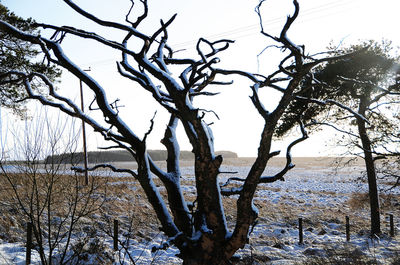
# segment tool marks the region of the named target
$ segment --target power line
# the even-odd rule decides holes
[[[315,7],[302,11],[299,16],[300,21],[296,23],[299,24],[311,21],[321,17],[326,17],[326,14],[321,14],[321,12],[328,10],[336,9],[334,13],[329,14],[328,17],[342,12],[342,10],[337,10],[339,8],[351,5],[353,5],[356,1],[349,2],[348,0],[340,0],[338,1],[333,1],[326,4]],[[254,24],[238,28],[223,32],[206,36],[205,39],[214,39],[231,37],[235,39],[246,37],[259,33],[260,25],[258,24]],[[276,25],[285,21],[285,19],[281,17],[263,21],[264,29],[268,29],[270,30],[276,28]],[[181,49],[191,46],[193,47],[196,42],[197,44],[197,38],[192,40],[179,43],[173,45],[174,48]],[[232,37],[240,33],[249,33],[238,37]],[[320,14],[319,16],[307,19],[305,19],[315,14]],[[250,33],[249,32],[257,30],[259,31]]]
[[[355,2],[359,2],[359,0],[354,1],[342,0],[332,1],[328,3],[314,7],[301,11],[300,15],[299,20],[296,24],[300,24],[305,23],[324,17],[335,15],[340,13],[344,10],[343,8],[355,4]],[[242,27],[236,28],[226,31],[206,36],[205,38],[210,40],[215,39],[224,39],[222,38],[239,39],[244,38],[258,34],[260,30],[260,24],[253,24]],[[265,30],[273,30],[281,27],[280,23],[284,23],[285,19],[281,17],[278,17],[267,20],[265,20],[263,24]],[[176,50],[190,48],[194,48],[194,45],[197,43],[198,39],[194,39],[190,40],[177,43],[170,45]],[[103,60],[89,62],[90,65],[107,65],[115,62],[115,58],[111,58],[107,59],[101,59]],[[329,10],[333,10],[333,13],[321,13]],[[312,16],[316,14],[318,16]]]

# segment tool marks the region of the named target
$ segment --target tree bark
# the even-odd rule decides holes
[[[357,119],[358,132],[361,140],[363,150],[366,169],[368,181],[369,193],[370,206],[371,220],[371,234],[381,234],[380,221],[380,217],[379,196],[377,186],[376,176],[376,172],[373,158],[371,146],[371,142],[369,138],[367,133],[366,122],[360,118]],[[364,117],[366,112],[367,105],[367,98],[363,96],[360,100],[359,110],[358,113]]]

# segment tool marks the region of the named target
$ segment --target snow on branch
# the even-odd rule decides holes
[[[30,85],[30,79],[25,77],[24,84],[27,92],[30,98],[38,100],[43,104],[55,107],[74,117],[79,117],[92,126],[95,130],[103,133],[103,135],[111,135],[111,137],[120,141],[131,142],[129,143],[137,148],[141,145],[141,140],[125,125],[111,108],[108,103],[104,90],[100,85],[77,66],[66,56],[58,43],[39,36],[37,36],[20,31],[6,22],[0,21],[0,30],[22,40],[28,41],[33,44],[39,44],[43,49],[43,43],[45,43],[46,49],[44,52],[52,51],[52,53],[57,59],[56,63],[68,70],[85,83],[92,91],[95,94],[97,103],[102,110],[107,122],[116,127],[120,134],[115,134],[101,126],[97,122],[85,115],[71,102],[56,95],[51,85],[49,87],[50,91],[57,99],[62,101],[71,107],[71,105],[73,110],[60,103],[53,102],[43,96],[34,93]],[[45,80],[41,76],[36,74],[36,76]],[[126,135],[123,138],[122,135]]]
[[[84,10],[74,3],[73,1],[69,0],[65,0],[63,1],[78,13],[90,20],[102,26],[110,27],[126,31],[135,36],[138,37],[143,40],[148,40],[149,38],[148,36],[138,31],[134,27],[130,27],[126,25],[114,22],[102,20]],[[142,20],[138,20],[138,25],[141,21]]]
[[[61,27],[48,24],[40,23],[36,23],[36,26],[41,27],[45,29],[52,29],[56,31],[56,33],[59,32],[67,33],[80,37],[88,39],[91,39],[108,46],[125,52],[130,54],[133,55],[134,53],[128,49],[127,50],[124,46],[119,43],[111,40],[109,40],[93,32],[88,32],[83,30],[68,26],[63,26]],[[55,40],[56,43],[60,43],[61,38],[60,40]],[[52,40],[55,38],[56,34],[54,34]]]
[[[178,141],[176,137],[176,130],[178,123],[178,119],[175,115],[171,114],[170,119],[164,133],[164,137],[161,139],[161,143],[166,147],[167,151],[167,169],[169,173],[172,171],[179,180],[180,174],[181,176],[179,163],[180,153],[180,147]]]
[[[101,132],[105,132],[109,130],[102,126],[90,117],[84,114],[77,105],[73,103],[70,99],[63,97],[57,94],[54,86],[51,82],[45,75],[38,73],[25,74],[25,73],[18,71],[10,71],[0,75],[0,85],[5,77],[10,76],[19,76],[25,88],[28,98],[21,100],[31,99],[35,99],[40,101],[43,105],[47,105],[56,108],[69,115],[75,117],[79,118],[83,120],[87,123],[91,125],[95,130]],[[31,81],[36,77],[41,79],[48,88],[49,95],[55,99],[66,104],[63,104],[55,101],[48,98],[44,95],[36,94],[31,86]],[[108,132],[111,136],[117,139],[122,140],[121,135],[116,134]]]

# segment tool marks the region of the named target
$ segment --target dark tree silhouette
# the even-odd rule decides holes
[[[377,183],[377,173],[375,164],[376,160],[395,156],[399,154],[397,150],[398,134],[398,110],[393,106],[400,101],[400,86],[396,78],[399,67],[397,57],[391,56],[391,43],[386,41],[379,43],[372,41],[367,41],[344,49],[332,51],[337,55],[358,51],[362,51],[346,60],[331,62],[321,66],[314,71],[313,78],[304,81],[303,86],[309,88],[302,91],[300,100],[292,103],[286,114],[286,121],[278,130],[280,135],[284,134],[291,126],[295,125],[295,119],[300,115],[310,125],[323,125],[330,126],[349,136],[349,138],[338,139],[338,143],[347,147],[348,154],[361,157],[365,162],[365,168],[368,181],[371,216],[371,234],[381,234],[380,221],[379,199]],[[325,104],[321,104],[317,101],[307,101],[309,97],[321,100],[334,100],[338,103],[345,104],[351,109],[336,108],[330,108]]]
[[[81,15],[103,27],[118,30],[125,34],[125,38],[121,41],[110,40],[97,34],[67,26],[57,26],[45,24],[35,25],[54,32],[53,37],[49,39],[16,28],[4,21],[0,21],[0,30],[14,37],[38,46],[45,55],[47,61],[69,71],[89,87],[105,120],[98,120],[82,112],[72,100],[59,95],[50,81],[43,73],[29,73],[16,69],[0,75],[2,82],[19,82],[25,86],[25,91],[29,97],[83,120],[108,141],[113,143],[113,147],[127,150],[138,165],[137,171],[120,168],[107,164],[98,165],[88,170],[94,170],[101,167],[132,174],[141,185],[161,224],[161,229],[170,239],[166,245],[173,244],[180,250],[179,256],[185,264],[229,264],[229,260],[238,249],[244,247],[259,213],[252,200],[259,184],[283,180],[284,174],[293,167],[290,152],[292,146],[308,138],[300,119],[298,123],[302,133],[301,137],[289,145],[286,152],[287,162],[280,172],[273,176],[262,176],[270,159],[280,151],[270,151],[276,129],[286,109],[302,88],[300,84],[315,66],[323,62],[342,59],[348,56],[315,59],[305,54],[304,47],[291,42],[286,35],[299,13],[299,3],[294,0],[294,13],[288,17],[279,36],[273,36],[264,31],[262,17],[260,10],[265,1],[261,1],[256,10],[260,20],[261,34],[276,43],[273,47],[284,51],[283,58],[275,72],[266,76],[235,70],[222,69],[217,67],[219,59],[215,56],[228,48],[232,41],[222,40],[211,42],[205,39],[199,39],[197,47],[198,58],[178,58],[168,43],[168,29],[175,17],[163,22],[153,34],[146,34],[138,30],[138,26],[147,18],[147,0],[141,0],[144,12],[136,16],[135,22],[129,19],[130,10],[124,24],[103,20],[82,9],[71,0],[63,1]],[[69,35],[98,42],[121,52],[122,59],[117,63],[117,69],[122,76],[131,80],[149,92],[158,103],[171,114],[162,142],[168,151],[167,171],[160,169],[147,153],[146,140],[152,130],[152,126],[143,137],[138,136],[127,124],[115,108],[111,106],[105,90],[87,73],[73,63],[61,49],[62,40]],[[232,178],[231,181],[239,180],[239,186],[231,187],[227,185],[221,187],[218,178],[223,157],[214,153],[214,140],[210,125],[204,121],[204,116],[211,112],[194,105],[193,98],[216,94],[206,89],[213,85],[230,85],[231,82],[217,81],[220,76],[239,76],[251,82],[251,101],[264,121],[257,156],[244,179]],[[178,123],[182,124],[193,149],[196,191],[197,195],[192,212],[188,208],[188,203],[180,187],[179,143],[175,133]],[[234,194],[239,195],[237,201],[237,216],[233,231],[229,231],[222,203],[222,195],[229,196]],[[281,96],[275,109],[267,110],[259,96],[260,88],[280,91]],[[47,85],[47,93],[34,90],[31,85],[32,80],[39,80]],[[161,180],[167,192],[165,201],[154,182],[154,176]],[[128,42],[142,43],[139,49],[130,50]],[[183,69],[177,78],[170,73]]]

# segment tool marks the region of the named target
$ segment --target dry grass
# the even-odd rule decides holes
[[[369,208],[369,195],[366,191],[365,193],[353,193],[347,202],[347,203],[353,211],[357,211],[364,210]],[[383,212],[389,212],[398,210],[398,206],[400,205],[400,195],[392,194],[381,194],[379,195],[380,203],[380,207]]]
[[[109,198],[103,206],[101,211],[97,212],[98,215],[106,213],[110,217],[122,219],[127,216],[133,216],[135,220],[135,225],[139,230],[143,231],[151,227],[156,228],[160,225],[150,205],[145,199],[145,195],[137,181],[132,177],[117,178],[113,177],[100,177],[99,175],[98,179],[107,184],[107,193]],[[318,229],[323,222],[333,221],[342,222],[342,220],[337,220],[338,216],[345,216],[347,211],[343,209],[329,209],[325,207],[314,205],[311,207],[306,207],[300,203],[288,204],[287,202],[293,199],[289,197],[283,197],[281,201],[275,204],[271,204],[266,200],[255,200],[255,204],[260,210],[260,220],[285,222],[290,225],[296,225],[298,216],[306,216],[305,220],[306,224]],[[357,193],[352,195],[347,203],[352,211],[368,209],[368,195]],[[227,218],[228,223],[232,225],[236,217],[236,200],[228,197],[223,197],[223,204]],[[13,216],[12,209],[9,214],[4,214],[0,220],[0,225],[6,231],[18,223]],[[352,221],[357,227],[368,226],[368,221],[358,213],[353,214],[355,215],[350,215]],[[191,193],[184,193],[187,201],[191,202],[195,201],[195,194]],[[392,200],[385,196],[385,207],[397,205]],[[195,185],[192,181],[188,180],[184,180],[182,185]],[[280,192],[279,188],[265,187],[274,192]],[[0,195],[4,198],[6,190],[2,188]],[[163,189],[161,192],[162,196],[166,197],[166,193]],[[326,193],[334,195],[331,191]],[[397,203],[399,198],[395,198]]]
[[[354,247],[344,246],[340,247],[332,248],[326,248],[322,251],[326,254],[324,256],[318,255],[310,255],[302,261],[295,264],[297,265],[345,265],[349,264],[356,265],[371,265],[380,264],[375,258],[366,256],[362,251]]]
[[[151,206],[145,199],[145,195],[136,179],[132,177],[124,177],[96,176],[97,180],[105,185],[107,192],[107,199],[100,209],[93,213],[93,221],[107,233],[112,234],[112,219],[120,219],[121,231],[130,231],[133,238],[149,241],[158,233],[159,223]],[[297,201],[289,195],[283,195],[278,203],[272,203],[267,200],[256,199],[255,203],[260,211],[259,222],[264,224],[275,223],[281,223],[289,227],[297,227],[298,217],[304,217],[305,229],[310,228],[318,231],[323,230],[325,223],[335,223],[343,225],[344,232],[345,215],[349,215],[352,233],[369,229],[368,195],[364,193],[354,193],[343,207],[329,208],[321,204],[308,206],[301,202]],[[0,220],[0,238],[12,242],[21,240],[25,234],[23,220],[16,217],[15,210],[5,200],[0,200],[0,209],[2,213]],[[229,228],[233,228],[237,214],[236,209],[236,199],[223,196],[223,203]],[[322,167],[331,163],[333,159],[312,160],[304,158],[295,158],[296,168],[311,168],[317,165]],[[382,211],[396,211],[400,213],[398,207],[400,200],[399,196],[382,195],[381,199]],[[228,159],[224,160],[225,165],[247,166],[255,159],[246,157],[245,159]],[[281,244],[277,238],[263,236],[256,240],[272,246]],[[6,198],[11,191],[4,183],[0,183],[0,198]],[[189,203],[196,200],[196,193],[184,192],[184,196]],[[333,192],[313,191],[313,193],[335,196],[345,195]],[[270,163],[275,166],[284,163],[283,159],[277,158]],[[191,186],[195,184],[192,180],[184,179],[181,185]],[[282,192],[280,188],[264,187],[264,188],[277,193]],[[189,166],[194,161],[183,161],[183,166]],[[255,261],[264,262],[263,257],[253,257]],[[249,264],[247,260],[241,260],[238,264]],[[160,190],[161,195],[166,197],[165,189]],[[159,180],[155,180],[157,185],[161,184]],[[160,163],[161,168],[166,164]]]
[[[104,205],[100,214],[107,220],[111,222],[111,219],[119,219],[122,226],[128,226],[133,225],[137,231],[140,231],[139,235],[143,235],[145,231],[149,229],[155,232],[160,224],[159,223],[154,212],[151,208],[151,206],[145,199],[145,194],[136,179],[132,177],[117,178],[107,177],[108,187],[107,185],[109,199]]]
[[[317,167],[330,168],[336,164],[340,163],[341,165],[351,162],[351,166],[358,166],[363,165],[363,161],[361,159],[357,159],[353,160],[349,158],[325,157],[293,157],[293,163],[296,164],[296,168],[311,169]],[[248,166],[255,161],[255,157],[241,157],[239,158],[224,158],[223,165],[228,166]],[[270,166],[281,166],[285,165],[286,161],[286,157],[273,157],[268,164]],[[133,169],[137,169],[136,163],[132,162],[117,162],[113,164],[115,164],[119,167]],[[180,160],[180,167],[189,167],[194,165],[194,160]],[[166,169],[166,161],[155,161],[156,164],[161,168]]]
[[[50,221],[46,218],[53,218],[50,224],[55,225],[56,220],[68,220],[72,214],[71,209],[74,207],[75,216],[81,216],[86,218],[100,209],[102,205],[104,196],[106,195],[107,184],[105,179],[99,178],[90,182],[90,185],[84,186],[79,183],[84,179],[79,176],[58,174],[48,174],[36,172],[27,172],[18,174],[0,174],[0,211],[2,214],[0,220],[0,238],[11,242],[22,241],[25,234],[26,223],[32,219],[36,222],[39,220],[47,225]],[[74,200],[79,196],[79,200]]]
[[[363,210],[367,208],[369,204],[369,197],[368,193],[353,193],[347,202],[347,203],[353,211],[354,210]]]

